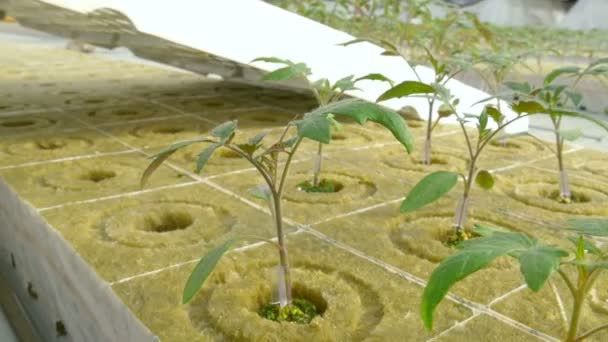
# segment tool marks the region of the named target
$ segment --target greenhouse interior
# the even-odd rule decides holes
[[[126,0],[0,0],[0,342],[79,341],[608,341],[608,0],[199,0],[151,1]]]

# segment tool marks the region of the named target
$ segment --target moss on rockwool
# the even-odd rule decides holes
[[[129,153],[117,155],[82,159],[51,163],[0,170],[0,175],[15,189],[18,194],[38,208],[53,206],[75,201],[86,200],[128,192],[140,190],[139,181],[142,173],[149,161],[139,153]],[[158,174],[151,180],[149,187],[155,187],[186,182],[190,179],[168,168],[162,168]]]
[[[194,264],[167,270],[157,274],[139,278],[112,286],[116,292],[137,316],[163,340],[198,341],[258,341],[262,340],[285,341],[352,341],[368,340],[391,341],[402,340],[404,331],[408,333],[408,339],[417,340],[425,339],[471,316],[471,310],[447,301],[439,308],[436,330],[432,333],[424,330],[417,314],[423,288],[395,274],[387,272],[375,265],[307,234],[289,236],[294,286],[294,296],[306,299],[314,303],[321,313],[308,324],[270,321],[259,316],[258,310],[272,299],[273,288],[271,280],[275,270],[277,251],[269,245],[240,252],[230,252],[220,263],[209,280],[192,302],[187,305],[179,304],[184,283]]]
[[[207,250],[233,236],[244,235],[243,244],[257,241],[248,236],[272,237],[274,233],[274,225],[271,217],[225,195],[208,186],[198,184],[115,199],[110,199],[93,203],[76,205],[45,211],[44,216],[76,250],[106,281],[113,282],[120,279],[198,258]],[[293,228],[287,228],[288,233]]]

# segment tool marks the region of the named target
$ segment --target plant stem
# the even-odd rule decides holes
[[[432,117],[432,113],[434,105],[436,98],[436,94],[429,102],[429,109],[427,121],[426,137],[424,146],[423,157],[423,165],[431,165],[432,143],[431,141],[432,137],[433,122]]]
[[[559,132],[560,124],[560,119],[552,119],[554,126],[554,132],[556,140],[556,155],[558,163],[560,191],[560,198],[568,202],[571,200],[571,192],[567,172],[564,167],[563,158],[563,145],[564,141]]]
[[[320,143],[318,145],[318,149],[317,153],[315,157],[315,161],[313,172],[313,184],[311,184],[315,187],[318,187],[320,182],[320,176],[322,160],[323,156],[322,155],[322,151],[323,145],[324,144]]]
[[[572,316],[570,322],[570,326],[566,340],[566,342],[572,342],[576,341],[576,337],[580,320],[581,313],[584,300],[585,293],[580,286],[574,298],[574,306]]]
[[[454,223],[453,225],[457,233],[460,233],[464,229],[467,217],[469,200],[469,195],[473,180],[475,177],[476,161],[476,157],[471,159],[469,167],[468,175],[465,180],[464,187],[463,195],[460,200],[455,210]]]
[[[289,264],[287,248],[284,234],[283,229],[282,212],[280,195],[274,191],[273,192],[274,215],[279,249],[280,264],[284,275],[284,281],[286,300],[287,305],[292,302],[292,294],[291,273]]]

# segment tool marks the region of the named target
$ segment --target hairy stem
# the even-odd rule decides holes
[[[313,176],[313,180],[312,184],[314,187],[318,187],[320,182],[320,178],[322,159],[323,158],[322,154],[323,144],[319,142],[318,146],[318,150],[314,160]]]
[[[432,137],[432,133],[433,125],[432,114],[434,105],[436,98],[436,94],[429,102],[429,109],[427,121],[426,137],[424,146],[423,157],[423,165],[431,165],[432,143],[431,141]]]
[[[572,316],[570,321],[570,325],[566,339],[566,342],[572,342],[576,341],[576,337],[578,330],[584,299],[585,294],[580,287],[574,299],[574,306]]]

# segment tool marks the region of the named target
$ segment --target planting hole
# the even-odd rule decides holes
[[[331,134],[331,139],[334,140],[343,141],[341,140],[346,140],[349,138],[345,135],[340,133],[335,133]]]
[[[252,117],[253,121],[261,122],[265,122],[272,123],[277,122],[277,118],[270,116],[258,115],[260,116],[256,116]]]
[[[591,198],[588,196],[582,193],[573,191],[571,195],[570,203],[586,203],[591,202]],[[561,203],[564,203],[564,199],[561,198],[560,193],[558,190],[554,190],[549,193],[545,192],[542,193],[542,195],[549,198],[550,199],[557,201]]]
[[[513,142],[509,140],[504,141],[500,139],[496,139],[491,141],[490,144],[495,147],[513,149],[520,149],[522,146],[520,144]]]
[[[176,134],[184,131],[185,129],[181,127],[161,127],[163,128],[158,128],[153,131],[154,133],[163,134]]]
[[[67,336],[67,330],[63,322],[61,321],[56,321],[56,323],[55,325],[57,337],[62,337]]]
[[[309,324],[315,317],[323,314],[327,308],[327,303],[320,292],[308,289],[295,283],[293,289],[293,300],[291,304],[281,309],[278,303],[262,304],[257,313],[262,317],[266,319],[278,322],[292,322],[300,324]]]
[[[54,140],[39,140],[35,142],[36,149],[37,148],[41,150],[54,150],[62,148],[66,146],[67,145],[66,141],[53,139]]]
[[[162,233],[186,229],[188,227],[192,225],[194,221],[192,217],[189,213],[185,212],[179,212],[166,212],[161,215],[155,216],[149,216],[145,218],[143,230],[147,231],[161,233]]]
[[[340,191],[344,188],[343,184],[337,181],[329,179],[322,179],[316,187],[309,181],[305,181],[298,184],[296,188],[300,191],[303,191],[311,193],[336,193]]]
[[[27,291],[30,297],[36,300],[38,299],[38,295],[36,291],[35,291],[32,283],[30,282],[28,282]]]
[[[34,121],[26,120],[22,120],[18,121],[10,121],[2,122],[2,124],[1,125],[8,128],[19,128],[34,125]]]
[[[92,170],[81,176],[81,180],[91,181],[95,183],[97,183],[116,177],[116,173],[114,171],[100,170]]]

